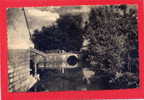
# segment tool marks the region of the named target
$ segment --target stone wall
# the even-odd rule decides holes
[[[30,59],[29,50],[9,50],[9,64],[8,68],[9,66],[8,70],[9,82],[9,91],[14,92],[19,92],[28,91],[31,87],[36,81],[36,79],[31,75],[30,74]]]

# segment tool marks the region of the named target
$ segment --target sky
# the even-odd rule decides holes
[[[90,11],[90,7],[93,7],[91,6],[83,6],[67,7],[63,7],[55,6],[57,7],[52,6],[50,7],[46,7],[30,8],[25,8],[27,16],[28,21],[29,21],[30,26],[32,33],[35,29],[39,29],[40,30],[42,26],[46,26],[53,25],[57,20],[58,19],[59,19],[61,15],[68,14],[68,13],[73,14],[86,13]]]

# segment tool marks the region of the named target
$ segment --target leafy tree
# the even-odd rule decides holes
[[[49,50],[60,49],[58,50],[73,51],[79,51],[82,45],[82,37],[81,32],[82,32],[80,27],[81,25],[81,20],[82,20],[80,15],[63,15],[65,16],[61,16],[61,17],[57,22],[57,24],[49,27],[42,27],[41,31],[35,30],[33,36],[32,35],[33,41],[34,45],[35,43],[35,48],[37,49],[45,52]]]
[[[135,53],[136,57],[134,58],[132,58],[132,55],[130,54],[132,51],[132,47],[135,46],[137,47],[137,31],[136,12],[134,11],[130,11],[127,16],[124,14],[125,15],[121,15],[119,11],[124,10],[125,13],[128,7],[124,6],[120,5],[120,6],[114,8],[117,9],[118,9],[117,12],[114,11],[113,6],[107,6],[103,7],[93,8],[90,13],[89,22],[86,26],[85,28],[85,32],[84,36],[88,39],[90,39],[90,43],[88,51],[88,58],[90,66],[92,66],[99,69],[112,69],[115,71],[123,70],[124,71],[129,71],[128,68],[128,67],[132,67],[132,65],[127,65],[132,62],[131,61],[130,59],[138,59],[137,58],[137,49],[135,49]],[[138,67],[137,66],[136,62],[133,66],[134,67]]]

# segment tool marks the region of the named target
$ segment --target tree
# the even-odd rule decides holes
[[[131,59],[132,57],[132,56],[128,54],[131,52],[131,48],[135,45],[136,47],[137,43],[133,43],[130,41],[137,41],[137,27],[136,17],[131,17],[135,14],[134,10],[132,15],[130,12],[126,18],[124,14],[123,17],[121,14],[112,10],[113,7],[111,6],[107,6],[103,7],[93,8],[90,13],[89,22],[85,28],[85,35],[84,33],[85,38],[90,39],[90,43],[88,51],[88,58],[90,66],[92,66],[96,68],[104,69],[108,69],[110,68],[116,71],[123,70],[128,71],[128,63],[131,63],[129,59],[128,58],[129,55]],[[120,6],[120,9],[118,6],[117,9],[126,11],[127,9],[128,8],[124,6]],[[137,57],[133,58],[133,59],[137,59]],[[136,51],[134,52],[139,52],[135,49]],[[137,67],[137,65],[133,65],[136,67]],[[133,40],[132,38],[133,36]]]
[[[35,43],[35,48],[41,51],[43,51],[45,52],[49,50],[60,49],[58,50],[73,51],[79,51],[82,45],[83,39],[82,41],[81,28],[81,20],[82,20],[80,15],[64,15],[63,17],[62,15],[60,19],[58,19],[57,24],[49,27],[42,27],[41,31],[35,30],[33,35],[32,36],[34,45]]]

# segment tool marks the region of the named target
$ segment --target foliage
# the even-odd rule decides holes
[[[80,27],[81,25],[81,21],[82,19],[80,15],[63,15],[65,16],[61,16],[61,17],[57,22],[57,24],[49,27],[42,27],[41,31],[35,30],[34,33],[32,37],[33,39],[33,43],[35,44],[35,48],[41,51],[43,51],[45,52],[49,50],[60,49],[58,50],[73,51],[79,51],[82,45],[82,37],[81,32],[82,32]]]
[[[133,66],[128,64],[132,62],[131,61],[130,59],[135,59],[136,61],[137,57],[137,26],[136,11],[132,9],[129,11],[127,11],[127,7],[122,5],[118,6],[107,6],[95,8],[92,9],[90,13],[89,22],[86,26],[85,28],[85,32],[84,36],[88,39],[90,39],[90,43],[88,51],[88,60],[90,65],[99,69],[108,69],[110,68],[114,70],[115,71],[119,71],[121,70],[126,71],[130,71],[129,68],[130,67],[137,67],[137,63],[136,62]],[[133,58],[132,57],[132,50],[135,50],[135,54],[136,56]]]

